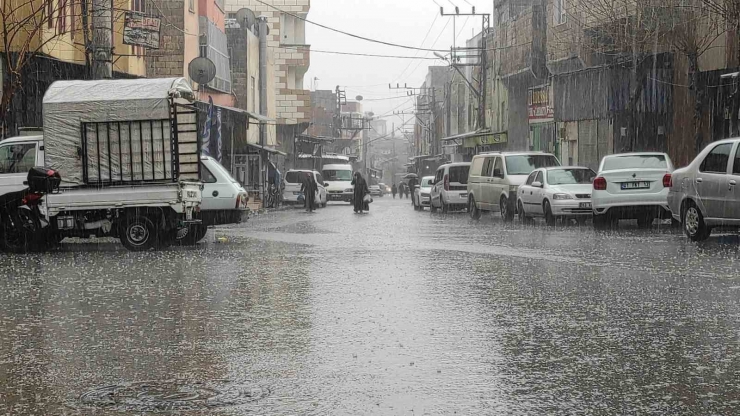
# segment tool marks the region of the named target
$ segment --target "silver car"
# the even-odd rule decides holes
[[[687,236],[694,241],[700,241],[708,238],[713,228],[718,227],[740,229],[740,137],[711,143],[686,167],[673,172],[672,176],[666,175],[664,182],[666,186],[670,186],[668,201],[674,219],[679,220]]]

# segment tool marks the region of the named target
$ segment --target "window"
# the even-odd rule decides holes
[[[537,175],[537,172],[532,172],[527,179],[526,184],[526,185],[530,185],[534,182]]]
[[[201,171],[202,181],[205,183],[216,183],[217,179],[213,174],[205,165],[201,163]]]
[[[503,178],[504,174],[503,159],[499,157],[495,159],[495,163],[493,168],[494,176],[496,172],[497,173],[500,174],[496,177]]]
[[[621,169],[638,169],[642,168],[653,169],[668,169],[667,161],[664,155],[657,154],[655,155],[632,155],[612,157],[608,157],[604,159],[603,168],[604,171]]]
[[[700,166],[700,172],[726,174],[731,150],[733,143],[724,143],[716,146],[705,158]]]
[[[16,144],[0,147],[0,173],[26,173],[35,166],[36,152],[36,143],[23,143],[21,144]]]
[[[588,184],[592,183],[596,175],[591,169],[556,169],[547,171],[547,180],[550,185],[584,184]]]
[[[144,4],[145,0],[132,0],[132,4],[131,9],[133,11],[144,13],[145,9]],[[137,56],[142,56],[144,52],[144,46],[131,46],[131,53]]]
[[[560,166],[560,165],[556,158],[551,155],[519,155],[517,156],[507,156],[506,159],[507,173],[510,175],[529,175],[534,170],[540,168],[556,166]]]
[[[470,166],[453,166],[449,168],[449,182],[454,183],[467,184],[469,175]]]
[[[353,174],[351,170],[323,170],[323,176],[325,176],[327,181],[343,181],[347,182],[352,181]]]
[[[435,181],[435,183],[438,183],[442,181],[443,180],[444,170],[445,169],[439,169],[436,174]]]
[[[483,165],[486,159],[484,158],[479,158],[481,157],[473,159],[471,170],[472,168],[472,175],[477,176],[481,176],[482,172]]]
[[[539,182],[540,184],[544,183],[544,176],[542,171],[538,171],[537,174],[535,181],[535,182]]]
[[[257,96],[256,91],[256,81],[254,76],[250,76],[250,84],[251,106],[251,111],[258,112],[258,110],[256,100]]]
[[[735,157],[733,168],[733,174],[738,175],[740,174],[740,146],[738,146],[738,148],[736,152]]]
[[[493,167],[494,159],[496,159],[491,157],[489,158],[485,158],[485,161],[483,165],[482,174],[481,176],[489,177],[492,176]]]
[[[554,21],[555,25],[565,24],[567,20],[566,9],[566,0],[554,0]]]

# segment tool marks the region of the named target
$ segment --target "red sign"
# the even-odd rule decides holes
[[[529,89],[528,94],[528,116],[530,121],[548,121],[554,119],[554,110],[550,98],[550,86],[548,85]]]

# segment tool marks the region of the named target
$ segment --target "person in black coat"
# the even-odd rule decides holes
[[[369,204],[365,203],[364,200],[365,195],[370,194],[369,188],[365,180],[359,172],[355,172],[353,179],[351,183],[354,187],[353,199],[354,205],[354,213],[361,213],[366,210],[369,210]]]
[[[306,173],[306,176],[302,182],[301,192],[302,192],[305,198],[305,206],[308,212],[312,212],[316,209],[315,204],[315,199],[318,188],[316,181],[311,173]]]

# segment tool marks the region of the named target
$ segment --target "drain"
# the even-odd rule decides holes
[[[85,407],[127,412],[191,411],[212,409],[242,405],[254,402],[269,395],[269,389],[262,387],[239,384],[229,381],[221,380],[202,382],[190,382],[178,380],[168,381],[150,381],[119,384],[97,388],[82,394],[79,398],[79,403]]]

